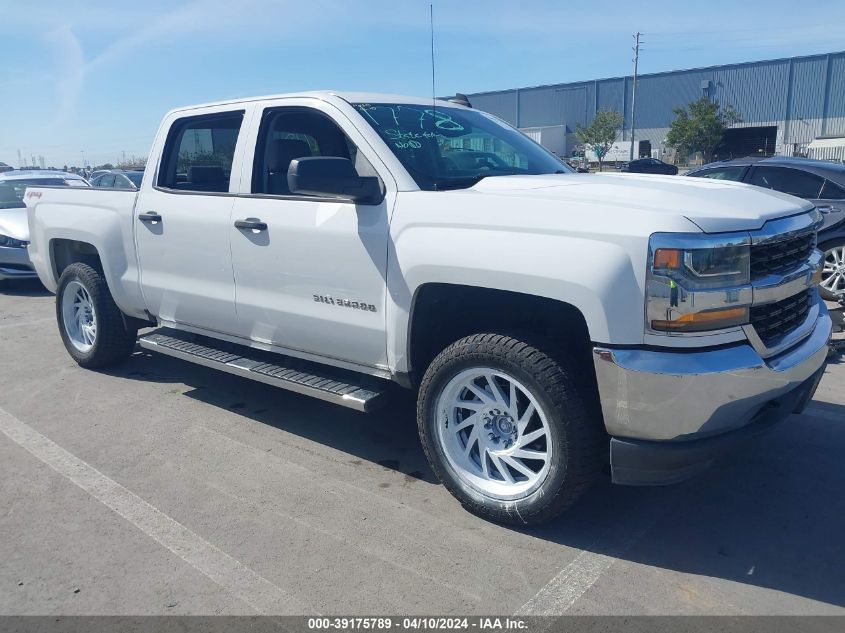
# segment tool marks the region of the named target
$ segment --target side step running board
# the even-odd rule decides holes
[[[151,333],[140,338],[139,343],[143,348],[281,388],[354,409],[363,412],[367,412],[379,407],[385,399],[384,393],[344,381],[271,363],[159,333]],[[286,357],[279,356],[283,362]]]

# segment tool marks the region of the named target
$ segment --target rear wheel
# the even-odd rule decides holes
[[[845,294],[845,238],[820,245],[820,249],[824,252],[824,263],[819,291],[823,298],[830,301],[841,300]]]
[[[424,449],[434,471],[450,492],[469,510],[491,520],[511,524],[533,524],[547,521],[565,510],[595,481],[605,460],[606,446],[602,423],[589,413],[589,397],[564,358],[557,361],[536,346],[518,338],[495,334],[478,334],[455,342],[434,359],[423,379],[418,404],[418,425]]]
[[[57,290],[56,314],[61,337],[68,352],[79,365],[88,368],[104,367],[118,363],[127,357],[134,348],[138,329],[126,327],[122,314],[112,298],[105,279],[99,271],[87,264],[73,263],[65,269],[60,278]]]

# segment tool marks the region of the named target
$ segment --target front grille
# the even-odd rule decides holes
[[[751,323],[760,338],[767,347],[772,347],[776,345],[805,320],[813,301],[813,289],[809,289],[788,298],[777,302],[749,308]]]
[[[751,246],[751,261],[750,265],[752,279],[759,279],[768,275],[785,273],[797,268],[808,259],[816,245],[816,232],[809,232],[801,235],[778,241],[755,245]]]

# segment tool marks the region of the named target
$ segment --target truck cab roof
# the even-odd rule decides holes
[[[334,99],[340,99],[349,103],[367,103],[371,104],[380,103],[409,104],[435,104],[441,107],[465,108],[465,106],[441,99],[384,93],[359,92],[351,91],[316,90],[312,91],[273,94],[223,100],[175,108],[170,112],[181,112],[204,108],[266,100],[298,98],[314,98],[330,102]]]

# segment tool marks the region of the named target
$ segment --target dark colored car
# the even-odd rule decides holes
[[[144,172],[139,170],[109,170],[92,177],[91,183],[93,187],[98,187],[137,190],[140,186]]]
[[[810,159],[786,157],[773,157],[763,159],[747,158],[712,163],[690,172],[686,176],[736,181],[763,187],[796,196],[812,202],[824,215],[824,223],[819,232],[819,248],[826,254],[820,290],[823,297],[829,300],[845,300],[845,164]]]
[[[678,175],[678,169],[676,166],[668,164],[660,160],[653,158],[642,158],[627,162],[622,164],[621,172],[655,174]]]

